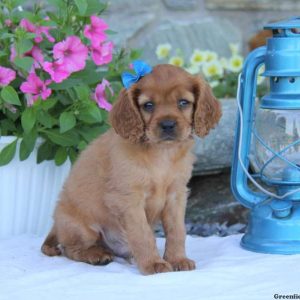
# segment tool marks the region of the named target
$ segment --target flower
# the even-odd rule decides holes
[[[170,58],[169,63],[173,65],[178,67],[182,67],[184,65],[184,61],[182,57],[178,56],[174,56]]]
[[[13,70],[12,69],[0,66],[0,86],[2,87],[7,85],[16,78],[16,72]]]
[[[28,20],[26,19],[22,19],[20,22],[20,26],[26,30],[28,32],[34,33],[36,36],[34,39],[35,42],[38,43],[42,42],[43,38],[42,34],[44,34],[50,43],[51,42],[55,42],[55,39],[49,34],[50,27],[46,26],[37,26],[33,24]]]
[[[107,42],[96,47],[92,45],[91,50],[91,54],[92,58],[96,65],[100,65],[107,64],[112,61],[113,56],[112,54],[113,48],[114,46],[112,42]]]
[[[242,68],[243,64],[243,57],[239,55],[235,54],[237,55],[233,55],[229,60],[228,65],[228,69],[232,71],[233,72],[240,72]]]
[[[67,78],[71,75],[71,73],[67,71],[64,64],[61,64],[56,61],[54,62],[46,62],[43,64],[43,68],[46,72],[50,74],[51,78],[54,82],[59,83],[66,79]]]
[[[105,21],[100,18],[96,16],[91,16],[90,18],[91,24],[89,25],[85,25],[84,30],[84,36],[91,40],[91,43],[94,47],[96,44],[96,46],[105,41],[106,37],[105,30],[109,29],[108,28],[108,26],[105,22]]]
[[[205,77],[210,78],[208,77],[219,76],[219,77],[223,76],[224,70],[220,63],[216,60],[215,60],[208,62],[204,64],[202,70],[205,76]]]
[[[107,101],[105,91],[106,87],[109,88],[110,91],[113,96],[113,91],[111,87],[109,82],[105,79],[103,77],[102,83],[98,84],[95,90],[95,94],[93,96],[94,99],[97,103],[99,107],[106,110],[106,111],[110,111],[112,107],[112,105]]]
[[[229,64],[228,63],[228,59],[224,57],[221,57],[219,60],[219,61],[221,65],[224,69],[228,69]]]
[[[4,22],[7,27],[11,27],[13,23],[10,19],[6,19],[5,22]]]
[[[216,52],[207,50],[208,51],[205,51],[206,58],[206,62],[209,62],[214,61],[218,59],[218,54]]]
[[[191,65],[187,68],[184,69],[191,74],[194,74],[192,75],[200,73],[200,67],[197,65]]]
[[[229,43],[229,47],[232,55],[235,55],[239,53],[239,44],[237,43]]]
[[[54,45],[53,50],[53,55],[55,59],[57,59],[59,64],[63,64],[67,71],[71,73],[74,72],[79,71],[85,68],[85,62],[87,58],[88,54],[88,49],[81,41],[79,37],[75,36],[68,36],[65,40]]]
[[[216,80],[212,80],[214,81],[210,81],[209,84],[211,88],[214,88],[218,86],[220,82]]]
[[[156,49],[156,55],[158,59],[163,59],[168,57],[170,53],[170,51],[172,47],[169,43],[165,43],[163,44],[159,44]]]
[[[259,68],[257,78],[257,84],[259,85],[263,83],[265,79],[265,77],[260,75],[265,72],[265,65],[263,65]]]
[[[48,98],[50,95],[52,91],[51,89],[47,88],[47,85],[49,85],[51,81],[47,80],[48,81],[44,82],[34,73],[30,73],[27,78],[27,81],[23,82],[20,87],[20,90],[24,93],[26,93],[30,95],[28,100],[28,104],[31,105],[40,97],[44,100]]]
[[[206,51],[200,51],[199,49],[195,49],[192,54],[192,55],[190,59],[190,63],[193,65],[195,65],[199,66],[203,64],[206,60],[207,59],[207,55]]]

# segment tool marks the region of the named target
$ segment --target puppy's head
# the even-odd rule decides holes
[[[215,126],[221,116],[220,104],[214,97],[210,88],[206,82],[199,77],[193,76],[182,69],[171,65],[159,65],[154,67],[152,72],[141,79],[127,90],[123,89],[120,94],[118,99],[113,108],[110,115],[111,124],[117,133],[124,138],[136,143],[141,142],[158,143],[182,141],[189,138],[193,132],[199,136],[203,137],[208,134],[209,130]]]

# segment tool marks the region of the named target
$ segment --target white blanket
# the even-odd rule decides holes
[[[161,299],[165,300],[214,299],[243,300],[276,299],[276,294],[287,295],[298,294],[300,299],[300,255],[268,255],[249,252],[240,248],[239,243],[241,235],[235,235],[224,238],[216,237],[203,238],[195,237],[187,237],[187,250],[188,256],[196,261],[197,267],[196,271],[167,273],[148,276],[141,275],[135,265],[131,265],[120,259],[106,266],[93,266],[83,263],[72,261],[64,257],[46,257],[39,250],[43,239],[31,236],[23,236],[0,241],[0,300],[46,300],[75,299],[86,300],[92,299],[103,300],[129,299],[134,300]],[[165,239],[156,239],[162,254]]]

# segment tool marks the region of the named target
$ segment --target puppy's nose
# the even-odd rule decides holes
[[[172,132],[174,129],[177,123],[175,122],[177,121],[171,120],[164,120],[160,122],[160,126],[163,131],[168,132]]]

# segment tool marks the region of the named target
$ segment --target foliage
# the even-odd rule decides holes
[[[22,5],[28,6],[24,0],[1,0],[0,5],[0,136],[12,135],[16,137],[15,141],[0,151],[0,165],[8,164],[15,154],[17,142],[20,143],[19,152],[20,160],[25,160],[32,152],[38,138],[42,138],[43,142],[38,149],[37,162],[39,163],[45,160],[54,160],[57,165],[63,164],[68,158],[74,162],[79,152],[84,149],[89,142],[109,128],[107,121],[110,108],[122,86],[119,75],[129,66],[130,61],[139,57],[139,51],[133,49],[129,53],[123,49],[115,49],[114,44],[107,38],[110,34],[115,34],[99,16],[106,9],[107,5],[96,0],[47,0],[47,6],[43,7],[39,4],[34,5],[31,10],[23,10]]]

